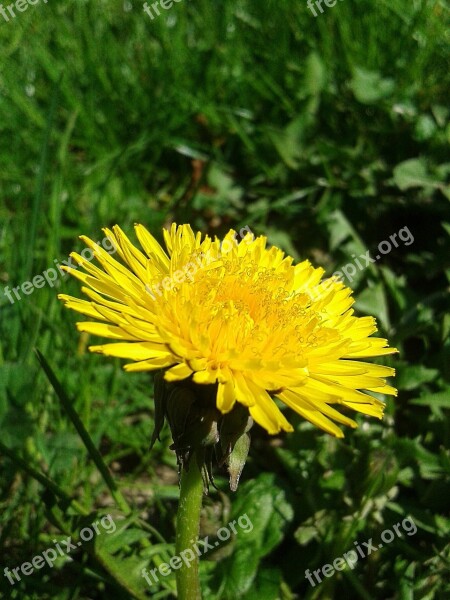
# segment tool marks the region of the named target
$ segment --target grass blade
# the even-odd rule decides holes
[[[113,497],[119,508],[126,514],[130,513],[131,509],[122,495],[115,482],[107,466],[103,460],[99,452],[74,407],[47,361],[40,351],[36,348],[36,353],[39,361],[50,383],[83,442],[89,454],[103,478]]]

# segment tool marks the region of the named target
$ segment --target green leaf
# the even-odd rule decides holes
[[[435,369],[430,369],[421,365],[410,365],[398,364],[397,369],[396,384],[399,389],[404,390],[412,390],[417,388],[424,384],[432,381],[439,375],[439,371]]]
[[[256,480],[247,482],[240,487],[233,508],[233,519],[237,520],[237,532],[233,554],[221,564],[219,571],[223,586],[227,591],[227,598],[240,597],[249,591],[256,577],[261,559],[277,546],[283,540],[284,530],[293,517],[293,510],[291,504],[287,501],[285,491],[275,483],[275,475],[266,473],[259,476]],[[240,523],[246,525],[240,528]]]
[[[423,159],[417,158],[415,159],[410,159],[398,164],[394,169],[393,174],[395,184],[403,191],[414,187],[435,188],[442,188],[442,182],[431,177],[427,171],[426,165]]]
[[[420,116],[416,124],[415,131],[416,138],[420,141],[428,140],[433,137],[437,129],[436,123],[430,116],[425,114]]]
[[[357,297],[355,304],[355,308],[363,313],[366,313],[377,317],[384,329],[390,329],[390,323],[388,311],[388,306],[384,288],[382,284],[377,284],[366,288]]]
[[[320,487],[325,490],[332,490],[341,491],[344,487],[346,480],[345,472],[341,469],[333,471],[329,476],[323,477],[320,483]]]
[[[439,456],[429,451],[425,448],[417,441],[404,438],[395,441],[396,453],[400,463],[405,462],[411,463],[411,461],[415,462],[419,468],[420,472],[422,478],[427,480],[438,479],[443,476],[444,470],[441,459]]]
[[[133,528],[126,528],[113,535],[105,536],[102,541],[105,542],[101,547],[107,550],[110,554],[114,554],[119,551],[124,549],[125,547],[143,539],[147,539],[148,535],[147,533],[141,529]]]
[[[168,561],[167,549],[157,552],[157,545],[144,547],[144,542],[148,537],[147,532],[132,526],[137,517],[132,515],[123,520],[116,521],[117,529],[109,534],[95,536],[92,545],[92,552],[96,559],[105,569],[119,586],[128,592],[133,599],[142,600],[147,599],[146,593],[149,589],[148,584],[142,576],[142,569],[149,566],[149,550],[154,550],[152,559],[156,566],[162,563],[161,556]],[[165,587],[174,587],[174,582],[160,577],[161,584]]]
[[[422,406],[426,406],[450,409],[450,389],[445,392],[441,392],[432,394],[427,394],[420,397],[416,399],[410,401],[410,404]]]
[[[295,531],[295,538],[299,544],[305,546],[309,544],[312,540],[318,537],[319,533],[318,528],[312,525],[302,525]]]
[[[383,78],[378,72],[370,71],[356,67],[354,71],[353,77],[350,85],[357,100],[364,104],[373,104],[390,96],[395,88],[395,83],[393,79],[389,78]]]
[[[305,82],[304,80],[306,90],[309,94],[314,96],[319,95],[324,88],[326,83],[326,70],[325,65],[320,56],[317,52],[311,52],[306,61]]]
[[[256,600],[278,598],[280,597],[280,589],[282,582],[281,573],[279,569],[267,567],[260,569],[250,589],[246,594],[242,596],[242,600]],[[231,600],[235,600],[236,597],[231,595],[223,597]]]
[[[275,147],[279,155],[288,167],[292,169],[297,169],[299,164],[299,160],[302,154],[302,140],[304,132],[308,119],[308,115],[301,115],[292,121],[283,129],[272,127],[268,129],[268,135]]]
[[[335,210],[327,216],[327,225],[330,236],[330,250],[332,251],[339,247],[344,241],[350,238],[355,242],[355,251],[362,253],[366,250],[364,243],[344,213],[340,210]]]
[[[104,568],[118,585],[129,593],[131,597],[137,600],[146,600],[149,598],[146,594],[147,588],[141,573],[142,569],[146,566],[147,561],[133,556],[129,557],[123,557],[117,558],[113,556],[104,548],[97,548],[95,552],[95,556],[97,560]]]

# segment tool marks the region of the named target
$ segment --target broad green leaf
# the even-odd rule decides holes
[[[303,133],[308,120],[308,115],[301,115],[292,121],[283,129],[276,128],[272,127],[268,129],[268,134],[281,158],[289,168],[294,169],[298,168],[299,160],[302,153],[302,143]]]
[[[117,529],[113,532],[95,536],[92,542],[92,552],[96,559],[108,572],[115,582],[137,600],[143,600],[147,598],[146,594],[149,590],[148,584],[142,576],[142,569],[149,566],[148,552],[150,547],[145,548],[143,543],[148,537],[145,531],[132,526],[135,517],[132,516],[120,521],[115,521]],[[163,587],[173,587],[175,583],[161,576],[159,579]],[[156,553],[151,557],[156,566],[163,562]],[[167,559],[167,554],[165,550],[161,554]]]
[[[415,131],[416,137],[419,141],[423,141],[432,138],[435,133],[437,129],[436,123],[429,115],[425,114],[420,116],[416,124]]]
[[[326,83],[326,67],[320,56],[317,52],[311,52],[306,61],[305,84],[306,91],[312,96],[319,95],[324,88]]]
[[[138,600],[148,600],[147,592],[148,588],[142,575],[142,569],[147,566],[145,560],[133,556],[129,557],[125,557],[121,556],[120,558],[113,556],[104,548],[97,548],[95,551],[95,557],[112,578],[121,588],[129,593],[131,598]]]
[[[344,213],[340,210],[335,210],[328,215],[326,221],[330,236],[330,250],[332,251],[339,247],[344,241],[350,238],[355,242],[355,251],[363,254],[366,250],[364,243],[351,223]]]
[[[365,289],[358,295],[355,304],[355,308],[362,313],[365,313],[377,317],[385,330],[390,329],[390,323],[388,311],[388,306],[385,291],[382,284],[376,284]]]
[[[230,558],[224,561],[219,572],[222,577],[226,577],[226,588],[231,597],[238,597],[249,591],[255,579],[261,559],[277,546],[283,538],[283,530],[293,518],[293,510],[286,498],[285,491],[276,484],[274,475],[263,473],[256,480],[247,482],[240,487],[233,507],[232,520],[237,520],[237,532],[234,551]]]
[[[404,390],[412,390],[417,388],[423,384],[433,381],[439,374],[438,370],[434,369],[430,369],[422,365],[410,365],[398,364],[397,369],[396,384],[399,389]]]
[[[248,592],[242,596],[242,600],[249,600],[274,599],[280,597],[280,589],[282,581],[280,569],[266,567],[259,570],[254,582]],[[230,596],[224,595],[224,600],[235,600],[236,596],[228,595]]]
[[[398,164],[394,169],[393,174],[395,183],[402,191],[416,187],[426,187],[438,188],[442,187],[442,182],[433,178],[428,173],[426,165],[423,159],[419,158],[413,158]]]
[[[389,78],[383,78],[378,72],[370,71],[360,68],[355,68],[351,83],[351,87],[356,98],[360,102],[364,104],[373,104],[390,96],[395,88],[395,83],[393,79]]]

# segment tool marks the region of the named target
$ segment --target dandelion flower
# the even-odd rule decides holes
[[[229,413],[238,402],[247,408],[251,417],[270,434],[293,430],[275,398],[316,426],[337,437],[344,437],[338,424],[356,427],[356,422],[336,409],[346,407],[369,416],[382,418],[384,403],[371,393],[396,395],[396,390],[385,382],[395,373],[391,367],[368,363],[364,359],[395,353],[385,339],[370,336],[377,331],[374,317],[356,317],[352,308],[352,291],[337,278],[323,279],[324,269],[313,267],[308,260],[296,264],[277,247],[267,248],[267,237],[248,234],[240,240],[232,229],[222,241],[194,233],[189,225],[172,226],[170,231],[164,230],[165,251],[142,224],[134,228],[142,249],[138,249],[118,226],[103,230],[116,247],[119,262],[91,239],[81,236],[99,263],[97,267],[77,253],[71,255],[83,271],[68,267],[66,271],[84,283],[82,289],[88,301],[60,294],[66,306],[90,318],[88,322],[76,323],[79,331],[110,339],[113,343],[91,346],[90,351],[129,360],[124,369],[131,372],[163,369],[166,382],[189,380],[199,385],[216,384],[216,406],[221,414]]]

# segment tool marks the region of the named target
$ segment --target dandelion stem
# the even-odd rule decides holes
[[[179,505],[177,516],[176,539],[176,555],[182,557],[182,566],[177,572],[177,584],[178,600],[201,600],[201,595],[199,579],[199,558],[192,546],[198,541],[203,491],[203,482],[201,470],[198,466],[203,464],[203,452],[194,454],[189,462],[189,470],[183,468],[181,478],[181,485]]]

